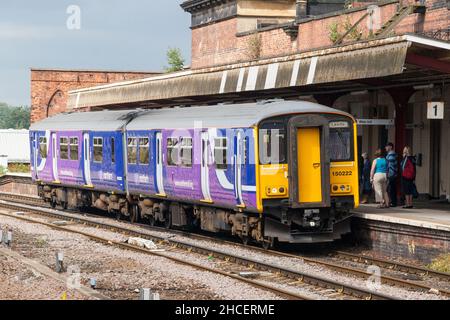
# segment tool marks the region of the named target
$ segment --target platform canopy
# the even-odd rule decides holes
[[[122,108],[205,103],[212,103],[227,100],[235,101],[258,98],[283,97],[362,90],[412,86],[436,82],[443,83],[450,82],[450,43],[414,35],[403,35],[394,37],[360,42],[275,58],[198,70],[191,70],[132,81],[72,91],[69,96],[68,108],[73,110],[89,108],[115,107]]]

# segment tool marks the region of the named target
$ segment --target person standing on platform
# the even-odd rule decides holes
[[[389,208],[389,202],[390,204],[389,197],[387,191],[387,180],[388,182],[387,176],[388,166],[386,158],[385,158],[382,150],[378,149],[375,153],[375,159],[372,164],[371,173],[370,178],[371,176],[371,182],[375,191],[376,202],[379,203],[378,208]]]
[[[394,151],[394,147],[393,143],[388,143],[385,148],[387,153],[386,158],[388,165],[388,192],[391,203],[390,204],[391,207],[397,207],[397,188],[398,166],[398,160],[396,152]]]
[[[370,179],[371,173],[371,164],[368,155],[368,153],[363,153],[362,156],[363,160],[362,163],[363,163],[361,172],[362,188],[361,186],[362,192],[362,199],[361,203],[364,204],[368,203],[368,199],[372,190],[372,187]]]
[[[403,153],[403,158],[401,162],[402,186],[402,190],[405,197],[405,206],[402,208],[409,209],[413,209],[413,196],[416,191],[415,183],[416,173],[416,163],[415,159],[412,155],[411,147],[405,146]]]

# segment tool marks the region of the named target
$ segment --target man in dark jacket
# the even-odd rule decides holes
[[[387,153],[386,158],[388,165],[388,192],[391,202],[390,207],[397,207],[397,193],[396,182],[398,174],[398,162],[397,155],[394,150],[394,146],[393,143],[388,143],[385,148]]]

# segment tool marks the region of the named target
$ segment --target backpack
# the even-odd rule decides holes
[[[406,162],[403,169],[402,177],[409,180],[414,180],[416,175],[415,168],[413,161],[409,158],[408,158],[404,161]]]
[[[389,153],[386,157],[388,168],[388,177],[392,178],[396,178],[398,173],[398,166],[397,155],[394,151],[393,153]]]

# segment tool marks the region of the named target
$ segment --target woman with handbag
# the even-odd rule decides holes
[[[401,162],[402,184],[402,190],[405,197],[405,204],[404,209],[413,209],[413,196],[416,191],[415,187],[416,169],[416,163],[415,159],[412,155],[411,147],[405,146],[403,153],[403,158]]]

